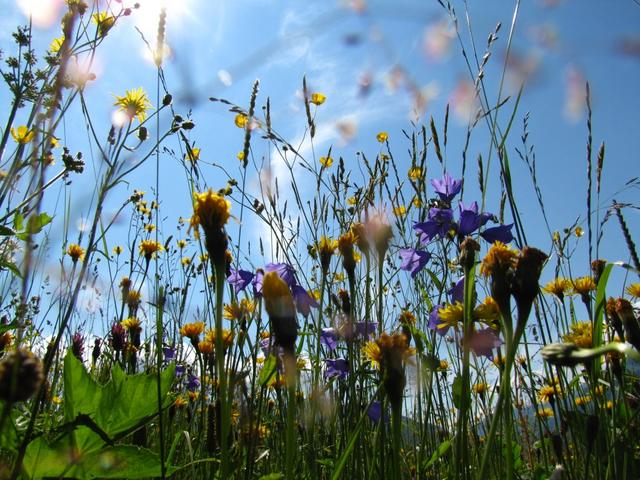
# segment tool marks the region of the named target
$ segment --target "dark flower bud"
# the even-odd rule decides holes
[[[615,308],[616,312],[623,324],[625,333],[626,340],[634,346],[638,350],[640,350],[640,325],[638,324],[638,320],[635,316],[632,305],[627,299],[620,298],[616,301]]]
[[[607,301],[605,311],[607,319],[609,323],[614,329],[620,340],[624,343],[625,339],[622,322],[616,310],[616,300],[611,297]]]
[[[548,257],[544,252],[532,247],[524,247],[516,262],[514,275],[512,282],[512,293],[515,299],[518,310],[519,321],[524,322],[527,320],[534,300],[539,292],[539,279],[544,263]]]
[[[190,120],[186,120],[188,121],[184,121],[181,126],[183,130],[190,130],[194,128],[195,127],[195,123],[192,121]]]
[[[555,344],[550,344],[542,348],[541,353],[544,360],[556,366],[569,367],[574,367],[583,362],[583,359],[575,355],[580,349],[579,347],[572,343],[553,343]]]
[[[171,94],[167,94],[163,97],[162,104],[164,106],[169,106],[172,102],[172,96]]]
[[[477,241],[470,237],[466,237],[464,241],[460,244],[460,250],[459,263],[462,265],[465,272],[469,272],[473,267],[475,263],[476,257],[476,253],[480,250],[480,246]]]
[[[41,360],[33,355],[33,353],[25,349],[18,349],[7,354],[0,363],[0,399],[9,403],[13,403],[27,400],[35,394],[40,387],[43,380],[43,368]]]
[[[81,332],[76,332],[72,337],[72,342],[71,349],[73,354],[77,359],[81,361],[84,353],[84,339],[80,333]]]
[[[597,259],[591,262],[591,267],[594,277],[595,284],[597,285],[603,272],[607,262],[601,259]]]
[[[95,339],[94,342],[94,346],[92,352],[92,362],[94,365],[98,362],[97,361],[99,358],[101,351],[100,347],[101,343],[100,339]]]
[[[146,140],[148,137],[148,131],[146,127],[142,126],[140,126],[138,132],[138,138],[141,142]]]
[[[112,326],[111,331],[111,344],[113,348],[117,353],[123,350],[125,345],[125,330],[120,323],[115,322]]]

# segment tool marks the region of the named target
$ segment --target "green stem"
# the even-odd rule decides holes
[[[400,452],[402,444],[402,402],[392,408],[392,464],[393,472],[392,479],[401,479],[401,467]]]
[[[287,376],[288,390],[287,415],[286,438],[286,461],[285,478],[288,480],[295,480],[295,462],[296,442],[295,427],[296,405],[296,392],[295,371],[289,371],[284,374]],[[292,366],[295,368],[295,359],[291,359]],[[288,377],[293,375],[293,378]]]
[[[216,283],[215,328],[216,335],[215,344],[217,376],[219,392],[221,423],[220,441],[221,455],[221,463],[220,478],[228,478],[229,463],[228,440],[230,413],[228,408],[227,395],[227,391],[223,337],[223,329],[222,325],[225,270],[224,256],[221,256],[222,261],[217,261],[214,266],[215,270],[215,279]]]

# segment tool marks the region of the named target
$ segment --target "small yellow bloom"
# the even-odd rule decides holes
[[[293,302],[293,298],[288,286],[285,281],[281,279],[277,272],[267,272],[263,278],[263,296],[266,310],[270,317],[288,318],[295,317],[295,307]]]
[[[139,331],[143,328],[141,326],[141,322],[138,318],[134,317],[129,317],[121,322],[121,326],[124,328],[129,331]]]
[[[354,196],[347,198],[347,203],[349,206],[353,206],[357,205],[357,198]]]
[[[243,161],[244,161],[245,157],[244,151],[239,151],[236,156],[238,160]]]
[[[126,299],[125,299],[127,304],[130,308],[134,308],[138,306],[140,303],[141,299],[141,295],[140,291],[133,290],[128,292],[127,291]]]
[[[164,247],[158,242],[151,240],[142,240],[139,246],[139,251],[141,255],[145,257],[145,259],[149,260],[153,257],[159,252],[164,250]]]
[[[444,329],[450,327],[457,328],[458,324],[463,321],[464,311],[464,305],[460,302],[455,302],[455,304],[450,304],[438,310],[438,315],[442,323],[438,324],[437,327],[439,329]]]
[[[317,93],[312,93],[311,96],[310,102],[316,105],[321,105],[325,102],[327,97],[324,94],[316,92]]]
[[[495,322],[500,316],[500,311],[497,302],[491,297],[489,296],[485,298],[482,304],[478,305],[474,310],[473,314],[475,318],[482,320],[486,322]]]
[[[17,143],[22,144],[26,144],[30,142],[33,138],[36,133],[32,130],[28,130],[27,126],[21,125],[16,129],[11,127],[11,134],[13,138]]]
[[[234,301],[232,303],[224,305],[224,309],[223,314],[224,318],[230,320],[240,320],[249,316],[254,312],[255,308],[255,304],[250,300],[243,298],[240,302]]]
[[[205,355],[209,355],[213,353],[215,351],[215,347],[214,343],[211,342],[205,339],[205,340],[198,342],[198,350],[201,354]]]
[[[421,200],[418,196],[415,196],[412,201],[413,205],[417,208],[421,208],[423,204]]]
[[[416,181],[422,178],[422,169],[419,167],[412,167],[411,169],[410,167],[408,174],[408,178],[413,181]]]
[[[59,52],[61,48],[65,38],[64,35],[53,39],[51,43],[49,48],[50,52],[55,54]]]
[[[198,321],[200,322],[194,322],[185,324],[180,328],[179,333],[184,337],[191,339],[197,339],[202,332],[203,332],[205,327],[204,322]]]
[[[248,121],[248,117],[246,114],[240,113],[235,116],[234,121],[235,125],[239,128],[243,129],[247,127]]]
[[[146,224],[143,229],[150,233],[154,231],[156,228],[157,227],[153,224]]]
[[[518,254],[517,251],[499,241],[495,241],[489,251],[482,261],[480,271],[485,276],[491,276],[494,272],[507,269],[514,265]]]
[[[114,25],[116,20],[113,16],[109,14],[105,11],[101,12],[93,13],[92,18],[93,22],[97,25],[98,36],[100,37],[105,36]]]
[[[536,414],[539,418],[544,419],[550,418],[554,416],[553,411],[551,408],[544,408],[537,411]]]
[[[592,333],[592,326],[590,321],[586,321],[584,322],[579,322],[571,324],[570,328],[571,332],[562,336],[563,341],[567,343],[572,343],[581,348],[590,348],[593,346]]]
[[[559,385],[545,385],[540,388],[538,393],[538,397],[541,402],[547,402],[555,400],[561,393]]]
[[[187,244],[186,240],[182,239],[180,240],[178,240],[177,243],[178,248],[181,250],[185,248]]]
[[[633,283],[626,288],[626,292],[631,296],[635,298],[640,298],[640,283]]]
[[[474,384],[471,389],[474,394],[482,396],[486,393],[487,393],[489,389],[489,385],[487,383],[483,382],[479,382],[479,383]]]
[[[589,276],[585,276],[583,277],[577,278],[572,282],[573,288],[573,293],[578,294],[584,296],[588,295],[591,291],[596,291],[597,286],[593,277]]]
[[[376,138],[379,143],[383,143],[387,141],[388,139],[388,133],[383,131],[384,132],[379,132],[376,136]]]
[[[583,236],[584,234],[584,230],[580,227],[579,226],[575,228],[574,232],[576,236],[577,237],[579,238]]]
[[[319,162],[323,167],[328,168],[332,166],[333,162],[333,158],[330,156],[324,157],[326,156],[322,156],[321,158],[320,156]]]
[[[583,406],[591,402],[591,397],[587,395],[588,396],[582,396],[575,398],[575,402],[576,406]]]
[[[416,318],[414,314],[408,310],[404,309],[403,309],[400,314],[398,320],[401,325],[410,326],[414,326],[416,322]]]
[[[201,149],[199,148],[192,148],[187,150],[187,159],[192,162],[197,162],[200,158]]]
[[[73,262],[74,263],[76,263],[79,259],[81,262],[84,258],[85,254],[85,250],[80,246],[76,244],[70,244],[67,248],[66,252],[71,258]]]
[[[231,204],[225,197],[218,194],[211,189],[201,193],[194,193],[194,213],[190,220],[190,228],[194,228],[196,238],[199,237],[198,227],[201,226],[206,234],[210,231],[218,230],[223,228],[229,219]]]
[[[367,342],[363,348],[363,352],[375,368],[390,368],[394,369],[400,364],[404,364],[409,358],[415,354],[415,349],[409,346],[406,335],[400,334],[390,335],[383,333],[377,340]]]
[[[126,91],[124,96],[116,96],[116,101],[113,106],[120,107],[120,111],[122,111],[131,119],[136,118],[142,123],[146,118],[146,111],[153,107],[146,93],[141,87],[138,88]]]
[[[190,265],[191,263],[191,258],[189,257],[183,257],[181,260],[181,264],[186,267]]]
[[[406,207],[403,205],[398,205],[400,206],[394,207],[393,211],[394,215],[399,216],[404,216],[406,213]]]
[[[123,250],[122,246],[115,246],[113,249],[113,253],[117,255],[119,255],[121,254]]]
[[[572,285],[571,281],[565,278],[559,277],[550,281],[546,285],[542,290],[547,293],[557,296],[561,301],[567,293],[571,290]]]
[[[222,343],[225,350],[231,346],[233,342],[234,336],[233,331],[226,329],[222,329]],[[215,349],[216,341],[216,331],[213,329],[209,329],[205,334],[205,341],[209,342],[214,345]]]
[[[441,371],[447,371],[449,368],[449,363],[446,359],[442,359],[441,361],[440,359],[438,370]]]

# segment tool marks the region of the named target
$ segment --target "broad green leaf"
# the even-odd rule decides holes
[[[434,452],[424,466],[425,469],[432,467],[441,457],[447,453],[451,446],[451,440],[447,440],[442,442]]]
[[[14,230],[18,231],[22,231],[24,227],[24,216],[20,213],[16,213],[14,217]]]
[[[262,387],[266,386],[276,372],[276,367],[277,363],[276,361],[276,357],[270,354],[264,363],[258,379],[259,383]]]
[[[43,228],[51,222],[53,218],[46,213],[42,213],[38,215],[32,215],[29,219],[27,223],[27,227],[26,229],[28,233],[35,234],[39,233]]]

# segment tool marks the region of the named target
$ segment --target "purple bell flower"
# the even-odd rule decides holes
[[[492,360],[493,360],[493,349],[500,347],[503,343],[495,330],[489,327],[475,331],[472,335],[469,341],[469,346],[477,356],[485,356]]]
[[[448,203],[461,191],[463,179],[455,180],[447,173],[445,173],[441,180],[433,179],[432,178],[431,183],[434,188],[435,192],[439,195],[442,200]]]
[[[498,225],[498,226],[485,229],[480,235],[484,240],[490,243],[494,243],[497,241],[499,241],[506,244],[511,242],[514,238],[511,231],[513,224],[507,225]]]
[[[429,315],[429,319],[428,328],[429,328],[435,331],[441,336],[446,335],[450,327],[442,328],[437,328],[442,322],[439,316],[439,310],[444,307],[440,303],[434,306]]]
[[[324,374],[325,379],[336,377],[342,379],[346,378],[349,372],[349,367],[348,363],[345,359],[341,358],[335,359],[325,359],[326,367]]]
[[[375,334],[378,324],[377,322],[373,322],[369,321],[370,322],[356,322],[355,327],[355,335],[361,337],[365,339],[369,338],[369,336]]]
[[[251,283],[255,276],[252,272],[247,271],[239,269],[231,269],[231,273],[227,279],[228,283],[232,285],[236,294],[242,291]]]
[[[321,335],[320,340],[321,344],[325,345],[330,351],[332,351],[337,347],[338,339],[336,332],[334,328],[323,328],[321,331]]]
[[[382,409],[381,402],[377,401],[374,401],[369,407],[367,411],[367,414],[371,421],[375,422],[376,423],[380,421],[382,414]]]
[[[187,388],[188,390],[193,392],[197,390],[200,386],[201,385],[199,380],[197,376],[190,374],[188,375]]]
[[[311,307],[315,308],[319,308],[319,305],[315,299],[309,295],[307,291],[301,286],[296,284],[291,287],[291,289],[296,308],[296,310],[300,313],[305,317],[309,317]]]
[[[425,251],[418,250],[411,248],[404,248],[399,251],[402,262],[400,269],[405,271],[409,271],[413,279],[423,268],[424,268],[431,256],[431,254]]]
[[[450,303],[454,304],[457,302],[463,303],[464,299],[464,276],[462,276],[451,289],[447,291],[447,294],[450,295]]]
[[[478,213],[478,207],[477,202],[473,201],[471,205],[466,208],[462,202],[459,203],[460,215],[458,225],[458,234],[461,236],[467,236],[474,232],[486,224],[488,220],[495,218],[493,214],[486,212]]]
[[[427,221],[414,224],[413,229],[420,233],[420,239],[422,243],[427,243],[437,236],[442,238],[451,230],[453,221],[453,213],[451,209],[443,209],[434,207],[429,210],[428,219]]]
[[[280,277],[290,288],[296,284],[295,277],[295,269],[291,265],[284,263],[270,263],[265,266],[265,272],[270,272],[275,271]]]

